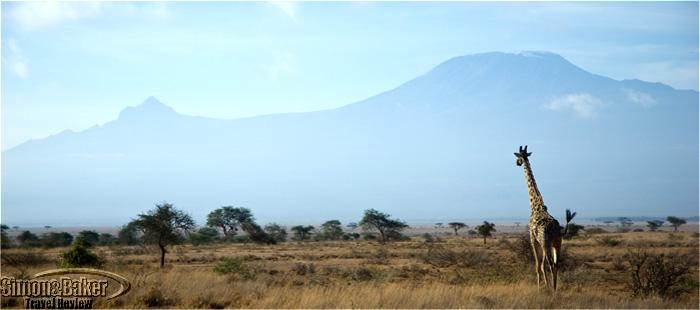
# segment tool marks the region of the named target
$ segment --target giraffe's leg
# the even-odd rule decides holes
[[[537,281],[538,291],[540,288],[540,275],[539,260],[537,250],[536,242],[533,234],[531,232],[530,237],[531,243],[531,247],[533,251],[533,255],[535,262],[535,268],[537,276]]]
[[[553,247],[552,249],[553,263],[554,261],[553,268],[553,287],[556,292],[557,287],[558,267],[559,260],[560,248],[558,247]]]
[[[552,287],[555,291],[556,289],[556,275],[554,271],[555,267],[555,263],[552,255],[555,248],[551,247],[548,250],[546,256],[547,254],[546,262],[549,268],[549,270],[551,277],[551,281]]]
[[[540,270],[542,274],[544,281],[545,287],[549,287],[548,281],[545,269],[546,268],[545,266],[548,258],[547,251],[547,250],[544,244],[541,244],[542,258],[540,264]]]

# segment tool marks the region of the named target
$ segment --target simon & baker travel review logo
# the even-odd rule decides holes
[[[127,293],[131,287],[130,282],[125,278],[117,274],[103,270],[87,268],[66,268],[45,271],[34,275],[29,279],[16,279],[12,277],[3,277],[0,281],[0,291],[3,298],[24,297],[24,307],[28,309],[93,309],[95,298],[113,299]]]

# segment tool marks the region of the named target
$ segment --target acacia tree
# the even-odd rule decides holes
[[[137,234],[138,233],[138,229],[133,221],[122,227],[119,231],[117,237],[117,243],[124,245],[132,245],[139,244],[140,240]]]
[[[459,230],[464,228],[468,228],[468,227],[465,223],[461,222],[452,222],[447,224],[454,230],[455,236],[457,236]]]
[[[656,231],[663,225],[664,221],[658,220],[654,220],[652,221],[647,221],[647,227],[648,227],[650,231]]]
[[[99,233],[96,232],[91,230],[84,230],[79,232],[77,237],[75,239],[76,243],[77,242],[83,243],[84,247],[91,247],[97,245],[99,242],[100,237]]]
[[[328,240],[340,240],[343,236],[343,232],[341,222],[338,220],[329,220],[321,225],[321,238]]]
[[[229,235],[235,235],[237,230],[242,224],[255,222],[251,210],[243,207],[224,206],[209,213],[207,219],[207,226],[221,228],[225,237]]]
[[[390,215],[378,211],[374,209],[370,209],[365,211],[364,215],[359,224],[365,230],[374,230],[379,231],[380,243],[384,244],[386,241],[388,236],[395,235],[399,235],[400,231],[408,227],[407,224],[399,220],[390,219]]]
[[[299,241],[308,240],[310,237],[311,233],[314,229],[314,226],[308,225],[309,226],[298,225],[297,226],[291,227],[291,229],[294,233],[294,239]]]
[[[194,228],[194,222],[192,218],[182,211],[175,209],[173,205],[166,202],[156,205],[156,208],[145,214],[140,214],[137,219],[133,221],[135,227],[142,231],[144,242],[157,245],[160,250],[160,268],[164,267],[166,251],[166,246],[182,242],[184,238],[183,234]]]
[[[9,247],[11,246],[11,242],[6,232],[10,228],[6,225],[1,223],[0,228],[0,247],[4,249]]]
[[[670,225],[674,227],[674,232],[677,232],[678,227],[682,225],[687,223],[685,219],[680,218],[673,216],[668,216],[667,219]]]
[[[287,238],[287,232],[285,228],[275,223],[270,223],[270,224],[265,225],[264,230],[276,243],[285,242]]]
[[[486,238],[492,236],[492,232],[496,231],[494,222],[493,224],[487,221],[484,221],[483,224],[476,227],[478,234],[482,236],[483,238],[484,244],[486,244]]]
[[[620,223],[621,227],[626,228],[631,227],[633,223],[629,218],[625,217],[619,217],[618,220]]]

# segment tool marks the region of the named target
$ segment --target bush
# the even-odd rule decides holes
[[[218,238],[219,233],[216,229],[208,227],[204,227],[195,232],[190,234],[189,238],[191,243],[196,246],[204,244],[214,243]]]
[[[73,236],[67,232],[63,232],[59,233],[52,232],[43,235],[41,239],[41,243],[42,243],[44,247],[56,247],[69,246],[73,241]]]
[[[166,297],[159,288],[151,288],[145,295],[141,296],[140,301],[146,306],[150,308],[165,307],[171,306],[176,304],[176,301],[171,298]]]
[[[95,254],[91,252],[81,243],[76,243],[66,252],[61,255],[62,259],[60,266],[64,268],[80,267],[87,266],[98,267],[102,265],[102,260]]]
[[[530,238],[529,234],[521,234],[513,241],[504,243],[506,247],[516,259],[518,261],[521,263],[529,266],[529,265],[534,263],[534,256],[531,244],[530,243]]]
[[[89,230],[79,231],[77,238],[76,236],[75,241],[77,242],[81,242],[83,246],[88,247],[92,247],[98,244],[100,239],[100,235],[97,232]]]
[[[22,247],[34,247],[41,246],[41,243],[39,237],[29,231],[25,231],[16,237],[16,239]]]
[[[246,279],[252,278],[253,274],[251,270],[245,264],[242,259],[236,258],[224,257],[213,269],[213,271],[219,274],[224,275],[238,275]]]
[[[27,271],[31,268],[48,263],[50,261],[43,255],[32,252],[19,252],[13,253],[7,252],[3,252],[0,256],[3,268],[11,268],[17,270],[17,278],[24,278],[28,276]]]
[[[624,256],[629,265],[630,279],[628,286],[634,296],[646,296],[652,294],[665,298],[675,297],[683,291],[682,283],[688,278],[691,264],[688,259],[675,254],[655,254],[640,250],[634,252],[629,252]]]
[[[622,242],[621,240],[608,236],[603,236],[605,237],[597,238],[596,241],[599,245],[612,247],[620,245]]]
[[[374,273],[369,269],[364,267],[360,267],[355,269],[354,269],[351,275],[351,278],[356,281],[366,281],[370,280],[374,277]]]
[[[265,232],[277,243],[285,242],[287,238],[287,233],[286,229],[279,225],[275,223],[267,224],[264,228]]]
[[[398,231],[395,230],[391,230],[386,232],[386,240],[389,241],[408,241],[412,240],[407,236],[403,234]]]
[[[292,268],[293,272],[300,276],[304,276],[308,274],[310,275],[315,273],[316,272],[315,265],[313,264],[296,263]]]
[[[427,253],[423,257],[425,263],[441,268],[454,266],[461,267],[474,267],[483,265],[489,263],[491,260],[491,255],[487,252],[483,250],[466,251],[459,252],[448,249],[441,246],[430,246]]]
[[[600,234],[608,233],[608,231],[604,229],[596,227],[597,228],[590,228],[585,230],[585,234],[588,236],[590,236]]]

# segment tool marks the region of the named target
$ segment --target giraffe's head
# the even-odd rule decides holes
[[[527,144],[524,149],[521,145],[518,152],[514,153],[517,159],[516,160],[516,164],[517,166],[521,166],[528,158],[532,153],[528,153],[527,150]]]

